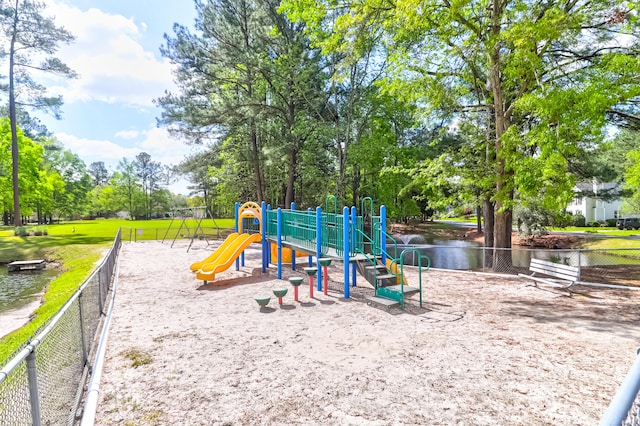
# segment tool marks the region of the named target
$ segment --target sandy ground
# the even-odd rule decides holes
[[[289,284],[276,278],[275,270],[261,274],[259,250],[247,251],[247,267],[222,273],[213,284],[203,285],[189,272],[188,265],[205,257],[214,247],[191,249],[152,242],[123,245],[119,282],[104,371],[97,420],[100,425],[244,425],[265,424],[406,425],[596,425],[635,358],[635,351],[640,342],[640,291],[602,290],[578,287],[571,298],[566,292],[544,290],[525,280],[467,273],[429,271],[424,274],[424,309],[414,300],[406,313],[390,312],[368,305],[361,297],[366,288],[355,290],[356,297],[345,301],[337,291],[310,299],[307,284],[300,289],[300,303],[294,302],[291,290],[280,307],[274,298],[266,309],[260,309],[253,298]],[[341,264],[330,268],[334,288],[341,288]],[[415,282],[417,274],[411,271],[408,281]]]

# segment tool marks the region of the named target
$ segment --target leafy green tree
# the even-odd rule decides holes
[[[134,162],[124,158],[118,163],[117,170],[113,175],[111,179],[111,184],[113,185],[116,197],[120,202],[120,208],[129,213],[130,218],[133,219],[144,212],[144,194],[136,172],[136,167]]]
[[[145,202],[144,203],[144,213],[147,218],[149,218],[153,209],[152,206],[152,199],[154,192],[160,189],[160,185],[167,180],[167,171],[159,162],[151,160],[151,156],[145,152],[141,152],[136,157],[135,161],[133,162],[136,173],[142,186],[142,190]]]
[[[174,25],[175,38],[165,35],[166,46],[161,48],[162,54],[177,65],[176,82],[182,93],[176,94],[169,93],[156,101],[163,110],[160,122],[189,143],[222,142],[229,138],[242,145],[253,173],[255,191],[258,199],[264,199],[265,184],[261,158],[262,144],[256,121],[260,106],[264,105],[266,96],[256,65],[256,56],[262,49],[262,39],[268,34],[269,28],[259,2],[247,0],[194,1],[197,13],[195,25],[196,34],[183,25]]]
[[[192,184],[189,188],[192,195],[201,195],[203,200],[203,205],[209,207],[213,212],[213,207],[212,202],[215,197],[216,187],[219,181],[219,178],[212,176],[209,169],[214,166],[220,167],[222,165],[216,150],[212,149],[196,154],[192,155],[186,158],[176,167],[176,171],[181,174],[187,176],[189,180]]]
[[[311,27],[319,25],[321,18],[336,8],[348,7],[349,12],[331,28],[340,37],[335,49],[346,51],[354,49],[371,34],[380,34],[379,41],[389,53],[389,76],[383,88],[390,94],[421,106],[426,118],[466,121],[469,113],[484,115],[483,124],[493,187],[488,197],[495,202],[494,246],[500,248],[511,246],[512,212],[517,191],[527,196],[544,195],[547,205],[565,203],[573,185],[573,178],[568,172],[569,158],[585,147],[599,142],[607,113],[615,106],[639,95],[638,74],[637,39],[622,45],[624,31],[638,33],[637,4],[614,1],[578,2],[514,0],[483,0],[463,2],[409,0],[401,3],[358,0],[345,5],[331,1],[309,0],[286,0],[282,2],[292,18],[303,20]]]
[[[326,155],[328,141],[323,132],[327,100],[325,91],[326,77],[321,65],[319,51],[311,48],[300,24],[294,24],[277,11],[278,1],[219,0],[195,3],[198,14],[195,34],[182,26],[175,26],[175,38],[166,37],[167,43],[162,53],[178,66],[176,81],[182,91],[178,95],[168,94],[156,102],[164,109],[160,122],[193,143],[212,142],[218,150],[223,149],[232,156],[237,166],[231,184],[243,186],[237,191],[248,199],[272,201],[279,205],[289,204],[305,182],[318,182],[310,167],[305,170],[304,161],[322,161]],[[269,163],[276,164],[277,170],[265,170]],[[315,149],[315,158],[307,154],[307,148]]]
[[[18,127],[22,130],[24,135],[35,141],[40,141],[48,137],[51,137],[51,133],[44,124],[42,124],[41,120],[29,114],[25,109],[20,107],[20,105],[16,105],[16,119]],[[9,110],[8,105],[6,106],[0,107],[0,117],[9,117]]]
[[[2,89],[8,92],[12,140],[11,150],[12,154],[12,170],[14,220],[17,227],[21,224],[20,202],[18,137],[17,120],[17,105],[49,111],[59,118],[59,109],[62,103],[62,96],[52,97],[47,95],[46,88],[34,80],[30,74],[34,71],[42,72],[64,77],[74,77],[75,73],[54,55],[59,45],[71,43],[74,39],[71,33],[61,27],[56,26],[53,18],[44,15],[45,3],[28,0],[11,0],[0,3],[0,27],[3,31],[3,57],[8,59],[8,85],[3,85]]]
[[[87,171],[85,163],[75,154],[68,150],[53,150],[47,152],[48,156],[47,160],[50,164],[51,168],[59,173],[64,183],[64,191],[59,191],[54,193],[55,207],[59,217],[64,216],[70,218],[82,216],[88,212],[89,208],[89,202],[88,195],[92,187],[92,180]]]
[[[640,214],[640,149],[628,152],[629,166],[626,171],[625,175],[626,181],[626,188],[632,193],[629,197],[625,199],[624,209],[625,213],[631,215],[631,214],[636,215]]]
[[[107,184],[102,184],[92,188],[89,194],[90,204],[90,209],[92,216],[99,217],[113,217],[118,211],[122,209],[121,199],[117,195],[116,189],[113,185]]]
[[[19,126],[17,129],[17,140],[18,142],[20,167],[19,174],[19,184],[24,190],[20,197],[19,202],[25,206],[24,211],[25,214],[30,214],[36,207],[38,196],[37,191],[40,175],[40,169],[44,150],[42,146],[34,142],[23,134]],[[9,119],[0,119],[0,196],[2,200],[4,221],[5,224],[9,224],[11,218],[14,223],[16,219],[11,217],[11,211],[16,212],[13,207],[12,186],[12,182],[10,170],[12,166],[12,157],[11,153],[12,139],[11,125]]]

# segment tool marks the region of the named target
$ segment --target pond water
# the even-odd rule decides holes
[[[46,286],[59,272],[55,269],[46,269],[42,271],[25,271],[8,273],[6,265],[0,265],[0,317],[5,312],[22,307],[38,299]]]
[[[482,269],[485,256],[491,255],[491,250],[485,250],[483,246],[473,241],[455,240],[428,239],[420,235],[397,235],[396,239],[398,244],[394,246],[392,242],[388,241],[387,252],[393,256],[398,256],[404,249],[416,249],[423,256],[429,256],[431,267],[444,269],[463,270]],[[536,249],[514,247],[511,251],[512,266],[517,267],[528,268],[531,258],[545,259],[574,266],[622,265],[620,264],[635,265],[640,264],[640,250],[606,250],[570,250]],[[417,265],[417,253],[413,251],[405,254],[404,263],[410,265]]]

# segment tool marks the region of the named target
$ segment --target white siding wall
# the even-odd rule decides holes
[[[607,219],[613,219],[620,215],[620,209],[624,201],[618,200],[610,202],[605,202],[586,197],[578,197],[568,206],[567,210],[572,214],[580,214],[584,216],[587,223],[593,221],[603,221]],[[578,199],[579,203],[575,203]]]

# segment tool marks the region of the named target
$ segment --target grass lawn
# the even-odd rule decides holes
[[[118,229],[123,228],[123,240],[129,241],[125,234],[135,235],[137,239],[155,239],[157,234],[161,240],[170,228],[167,238],[173,239],[181,225],[181,220],[159,220],[135,221],[123,220],[95,220],[91,221],[76,221],[59,224],[45,225],[49,235],[21,237],[14,236],[14,227],[0,227],[0,263],[8,263],[15,260],[43,259],[61,264],[61,274],[48,285],[41,305],[34,313],[34,319],[22,328],[0,339],[0,364],[27,340],[38,328],[58,311],[95,269],[113,242]],[[216,219],[217,228],[233,228],[234,219]],[[215,234],[215,227],[210,219],[202,222],[206,235]],[[190,227],[188,232],[192,236],[196,226],[196,220],[190,220],[185,224]],[[187,231],[183,223],[180,234],[186,235]]]

